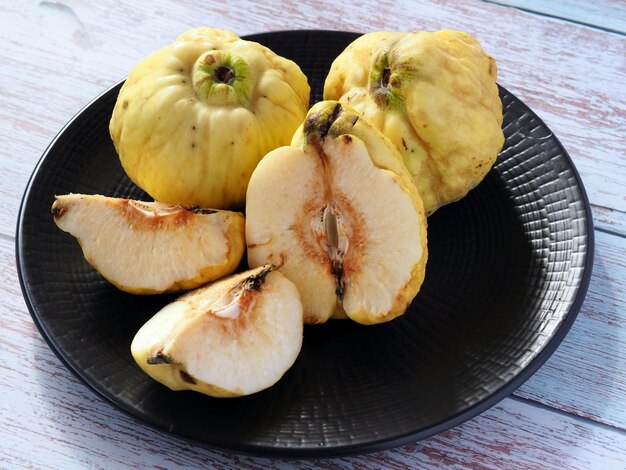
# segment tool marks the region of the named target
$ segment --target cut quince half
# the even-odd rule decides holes
[[[303,316],[298,290],[291,282],[270,266],[261,267],[229,277],[187,293],[161,310],[138,331],[131,345],[131,352],[138,365],[153,378],[173,390],[191,390],[217,397],[231,397],[251,394],[269,387],[278,381],[292,365],[300,352],[303,336]]]
[[[321,323],[332,317],[348,317],[362,324],[382,323],[403,314],[423,283],[427,257],[426,222],[421,199],[397,150],[390,141],[347,106],[334,101],[324,101],[312,107],[303,125],[295,134],[291,146],[279,148],[268,154],[253,173],[247,193],[246,232],[249,265],[253,267],[271,262],[300,289],[306,324]]]
[[[56,197],[52,207],[52,213],[57,226],[77,238],[86,259],[101,275],[122,290],[137,294],[148,294],[191,289],[234,272],[241,260],[245,251],[244,218],[241,213],[208,209],[188,209],[178,206],[155,202],[147,202],[97,195],[69,194]]]

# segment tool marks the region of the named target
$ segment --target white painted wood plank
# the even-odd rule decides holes
[[[0,59],[0,139],[6,143],[0,150],[0,232],[12,235],[20,197],[30,173],[40,155],[62,125],[89,100],[124,76],[140,58],[167,43],[188,28],[204,24],[220,26],[244,34],[262,31],[301,28],[320,28],[363,31],[456,28],[474,33],[498,60],[501,83],[525,101],[547,122],[569,151],[581,173],[591,200],[597,206],[626,212],[624,193],[626,163],[623,158],[626,127],[626,98],[622,91],[626,82],[626,38],[476,0],[465,2],[410,1],[365,3],[361,7],[329,0],[260,4],[251,0],[241,2],[236,9],[224,2],[177,2],[173,0],[151,3],[103,1],[94,3],[73,0],[64,2],[6,2],[2,17]]]
[[[544,366],[517,391],[516,395],[540,402],[567,412],[595,420],[626,430],[626,239],[597,231],[594,273],[585,301],[577,319],[562,344]]]
[[[593,217],[594,221],[594,225],[597,229],[622,236],[626,236],[626,212],[623,212],[593,205],[592,208]]]
[[[493,3],[516,7],[529,12],[534,12],[553,16],[576,22],[617,32],[626,33],[626,2],[619,0],[597,0],[591,1],[569,0],[484,0]]]

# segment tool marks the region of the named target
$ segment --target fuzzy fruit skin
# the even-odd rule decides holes
[[[232,32],[211,28],[198,28],[184,33],[171,44],[141,60],[133,69],[121,89],[110,122],[110,133],[124,170],[131,179],[157,201],[188,206],[234,209],[243,208],[249,176],[262,157],[272,149],[288,143],[294,131],[304,118],[308,109],[310,89],[306,77],[295,63],[279,56],[259,43],[242,40]],[[230,83],[220,83],[216,71],[220,64],[229,67],[234,73]]]
[[[371,33],[360,37],[347,47],[334,61],[325,82],[324,99],[337,100],[354,108],[367,120],[386,135],[400,151],[422,197],[426,214],[431,214],[439,207],[462,198],[487,175],[505,141],[502,130],[502,106],[496,83],[497,73],[495,60],[484,51],[477,40],[467,33],[449,30],[413,33],[381,32]]]
[[[308,324],[322,323],[331,318],[349,318],[361,324],[375,324],[389,321],[403,314],[423,283],[427,258],[427,224],[421,199],[398,151],[389,140],[351,109],[334,101],[324,101],[313,106],[303,124],[295,134],[291,146],[276,149],[265,157],[254,172],[248,190],[246,212],[246,234],[248,262],[251,267],[272,263],[300,289],[304,312],[304,321]],[[336,235],[325,237],[323,217],[329,207],[333,208],[337,222]],[[329,244],[335,245],[341,253],[339,270],[328,250]]]

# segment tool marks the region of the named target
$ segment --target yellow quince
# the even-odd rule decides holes
[[[487,175],[505,141],[502,130],[502,106],[496,82],[497,72],[495,60],[483,50],[478,41],[467,33],[450,30],[433,32],[377,32],[361,36],[346,48],[334,61],[325,82],[324,100],[337,100],[352,107],[391,140],[400,151],[421,195],[426,213],[431,214],[439,207],[462,198]]]
[[[172,204],[218,208],[240,208],[244,205],[246,189],[253,170],[264,155],[275,148],[289,144],[294,132],[304,119],[308,110],[310,90],[307,79],[297,64],[254,42],[243,40],[232,32],[210,28],[197,28],[181,35],[171,44],[145,58],[136,65],[120,90],[110,123],[110,132],[124,170],[134,182],[156,200]]]

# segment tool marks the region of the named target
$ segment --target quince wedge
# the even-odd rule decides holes
[[[288,144],[295,130],[303,120],[308,110],[310,89],[307,79],[298,65],[255,42],[243,40],[231,32],[214,28],[197,28],[180,35],[173,43],[146,57],[135,66],[120,90],[110,121],[110,133],[124,170],[131,180],[159,202],[222,209],[237,209],[243,207],[247,185],[252,172],[262,157],[272,149]]]
[[[77,239],[87,262],[106,279],[120,289],[133,294],[153,294],[189,290],[234,272],[243,258],[245,247],[243,214],[231,211],[181,207],[164,203],[140,201],[99,195],[67,194],[56,197],[51,209],[55,224],[61,229]]]
[[[433,32],[376,32],[363,35],[350,44],[334,61],[325,82],[324,99],[337,100],[352,107],[363,117],[389,138],[400,151],[421,195],[427,215],[444,205],[461,199],[487,175],[504,143],[502,105],[498,92],[496,62],[469,33],[451,30]]]
[[[189,292],[167,305],[143,325],[132,341],[131,352],[138,365],[152,378],[173,390],[190,390],[216,397],[234,397],[252,394],[274,385],[295,362],[302,347],[303,335],[302,307],[298,291],[294,285],[271,266],[263,266],[233,275]]]

